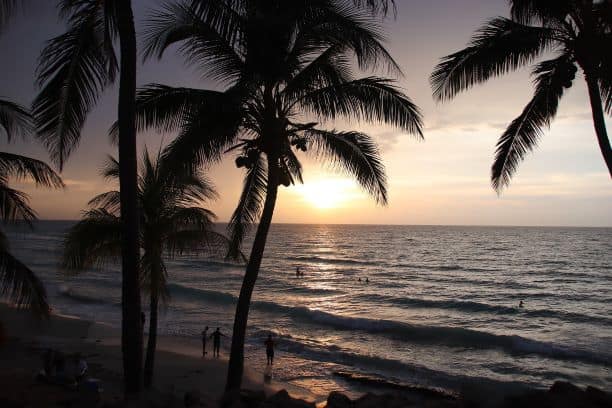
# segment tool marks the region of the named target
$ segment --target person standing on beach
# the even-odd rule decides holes
[[[273,364],[274,354],[274,342],[270,333],[267,339],[264,343],[266,347],[267,365],[271,365]]]
[[[225,335],[220,332],[220,328],[218,326],[215,331],[212,333],[210,337],[213,338],[213,356],[215,357],[219,357],[220,343],[220,338],[223,337],[221,336],[226,337]]]
[[[206,350],[206,348],[207,332],[209,328],[207,325],[204,330],[201,332],[202,340],[202,358],[204,358],[207,353]]]

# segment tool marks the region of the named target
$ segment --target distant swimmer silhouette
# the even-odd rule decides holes
[[[210,338],[213,338],[213,356],[215,357],[219,357],[220,343],[221,336],[226,337],[225,335],[220,332],[220,328],[218,326],[215,331],[211,334]]]
[[[301,275],[300,267],[298,267],[300,266],[296,267],[296,277],[300,277]]]
[[[517,307],[522,308],[524,307],[524,304],[522,300],[519,302],[519,306]]]
[[[271,365],[273,364],[274,356],[274,345],[275,345],[271,334],[270,334],[267,339],[264,343],[266,347],[267,365]]]
[[[369,279],[367,277],[365,280],[366,283],[369,283]]]
[[[359,276],[358,281],[361,282],[362,282],[362,280]]]
[[[207,325],[204,330],[201,332],[202,340],[202,357],[205,357],[206,353],[207,355],[206,348],[206,342],[208,335],[207,337],[207,332],[209,328]]]

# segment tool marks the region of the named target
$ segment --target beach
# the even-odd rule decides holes
[[[42,357],[45,350],[51,348],[67,355],[79,353],[85,358],[89,367],[89,377],[98,379],[103,390],[101,397],[104,402],[122,401],[122,363],[119,331],[108,326],[70,316],[53,315],[47,320],[39,320],[28,311],[11,308],[4,304],[0,304],[0,318],[7,337],[6,342],[0,348],[0,382],[1,386],[0,401],[11,402],[25,406],[40,407],[52,406],[49,399],[65,399],[71,395],[60,387],[45,385],[35,380],[36,375],[42,368]],[[198,342],[179,341],[169,337],[160,337],[158,343],[153,394],[181,396],[197,390],[202,400],[214,404],[222,397],[226,379],[227,357],[224,353],[220,358],[201,358],[201,347]],[[294,396],[314,401],[314,396],[287,384],[280,383],[264,384],[263,374],[246,367],[243,384],[249,390],[264,391],[268,396],[282,389],[289,389]]]

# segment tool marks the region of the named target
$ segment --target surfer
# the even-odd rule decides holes
[[[267,339],[264,343],[266,347],[267,365],[271,365],[273,364],[274,354],[274,342],[270,333]]]
[[[209,328],[207,325],[204,330],[201,332],[202,338],[202,357],[204,358],[207,353],[206,350],[206,348],[207,332]]]
[[[217,329],[212,333],[210,337],[213,338],[213,356],[215,357],[219,357],[220,343],[220,338],[223,337],[221,336],[226,337],[225,335],[220,332],[220,328],[218,326]]]

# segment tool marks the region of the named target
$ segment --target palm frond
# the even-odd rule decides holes
[[[120,191],[107,191],[109,192],[102,193],[89,200],[87,204],[89,208],[97,208],[102,209],[111,214],[115,216],[119,216],[120,210]]]
[[[302,173],[302,166],[299,160],[293,151],[290,148],[283,156],[284,163],[292,179],[297,181],[302,184],[304,183]]]
[[[41,161],[24,156],[4,152],[0,152],[0,174],[4,177],[13,177],[19,180],[29,178],[33,179],[36,185],[53,188],[61,188],[65,187],[63,182],[59,175],[50,167],[45,163]]]
[[[236,47],[238,33],[244,29],[242,18],[223,1],[213,2],[194,2],[193,6],[183,2],[165,4],[161,10],[155,12],[149,17],[145,31],[145,44],[144,53],[145,59],[154,55],[160,58],[168,47],[173,44],[180,43],[179,50],[189,62],[197,65],[201,70],[204,76],[219,81],[230,81],[238,79],[244,67],[244,56],[240,54]]]
[[[512,19],[522,24],[541,23],[545,24],[552,19],[563,19],[568,13],[573,6],[574,1],[570,0],[509,0],[511,8],[511,13]]]
[[[119,180],[120,170],[119,162],[114,156],[107,155],[106,159],[100,172],[100,173],[105,179],[112,180]]]
[[[328,161],[337,168],[355,177],[360,186],[380,204],[387,205],[387,193],[385,169],[377,145],[369,135],[358,132],[340,132],[311,129],[304,132],[309,143],[318,157]]]
[[[243,189],[237,206],[231,217],[227,227],[230,241],[230,247],[228,253],[228,258],[236,258],[241,249],[242,243],[251,226],[256,223],[262,210],[265,198],[268,179],[267,172],[267,162],[261,155],[247,171],[244,181]]]
[[[29,198],[26,193],[10,188],[0,177],[0,219],[4,222],[25,221],[29,226],[36,218],[36,212],[29,206]]]
[[[103,209],[94,209],[85,212],[82,219],[69,230],[65,238],[61,266],[67,272],[78,272],[91,267],[100,266],[108,262],[120,259],[121,247],[121,223],[120,218]]]
[[[4,30],[13,14],[21,7],[25,0],[2,0],[0,3],[0,34]]]
[[[188,112],[185,118],[179,134],[163,153],[164,159],[172,163],[178,171],[195,171],[201,164],[220,161],[223,152],[235,142],[243,119],[241,106],[231,99],[220,98],[217,104],[208,106],[196,112]]]
[[[198,230],[200,229],[188,229],[171,232],[167,237],[165,242],[167,256],[171,259],[181,255],[193,255],[218,256],[222,254],[228,254],[230,249],[230,241],[222,234],[210,229]],[[244,261],[245,257],[239,250],[233,257],[229,257],[230,260],[237,261]]]
[[[42,88],[33,105],[33,114],[35,118],[40,140],[45,144],[51,155],[53,161],[62,169],[66,159],[80,141],[80,135],[86,116],[98,99],[101,92],[112,79],[116,59],[109,56],[104,33],[105,21],[98,1],[88,1],[86,5],[70,16],[68,31],[56,37],[48,42],[40,57],[37,72],[37,82]]]
[[[343,45],[335,45],[327,48],[313,59],[306,64],[296,64],[301,65],[296,72],[288,82],[282,93],[283,97],[290,101],[295,99],[307,92],[323,87],[336,85],[342,83],[348,82],[352,79],[351,62],[346,56],[346,47]]]
[[[23,138],[30,135],[34,131],[33,119],[29,111],[20,105],[4,99],[0,99],[0,130],[2,130],[6,136],[8,142],[11,142],[14,137],[19,136]]]
[[[11,302],[21,307],[27,307],[40,316],[48,316],[49,312],[49,306],[46,291],[44,285],[31,269],[16,258],[5,249],[0,249],[0,294]]]
[[[136,103],[136,127],[139,132],[152,128],[164,132],[170,132],[179,129],[186,117],[187,113],[194,113],[215,105],[220,99],[224,97],[222,92],[188,88],[174,87],[158,84],[149,84],[137,90]],[[115,143],[118,139],[118,127],[116,122],[110,130],[111,138]]]
[[[499,193],[509,184],[512,176],[527,152],[533,149],[542,133],[542,128],[549,126],[557,111],[559,101],[563,94],[565,88],[571,86],[574,65],[570,57],[565,54],[555,59],[545,61],[537,65],[533,72],[534,77],[535,91],[532,99],[527,105],[519,117],[512,121],[497,143],[495,158],[491,171],[491,179],[494,189]]]
[[[422,118],[419,109],[409,98],[393,85],[393,81],[375,77],[368,77],[314,90],[301,97],[297,102],[303,109],[316,115],[321,118],[333,120],[340,117],[362,121],[375,122],[394,126],[418,136],[422,139]]]
[[[552,31],[547,28],[527,26],[502,17],[498,17],[490,21],[475,34],[466,48],[443,58],[430,77],[434,98],[441,101],[453,98],[456,94],[493,77],[499,76],[529,63],[542,53],[550,46],[552,39]]]
[[[337,45],[343,45],[355,55],[359,69],[366,70],[385,68],[389,72],[402,73],[401,67],[392,57],[383,44],[386,40],[381,27],[369,14],[349,3],[334,2],[330,4],[326,2],[327,6],[312,14],[311,19],[307,18],[301,22],[302,26],[296,37],[292,52],[292,58],[303,58],[309,54],[318,50]]]
[[[364,8],[375,14],[380,14],[385,16],[391,11],[395,17],[397,13],[397,8],[395,0],[352,0],[354,5],[359,8]]]
[[[599,84],[602,100],[604,104],[605,109],[608,115],[612,115],[612,53],[608,52],[604,53],[604,57],[601,61],[599,80]],[[612,5],[610,7],[612,10]]]

